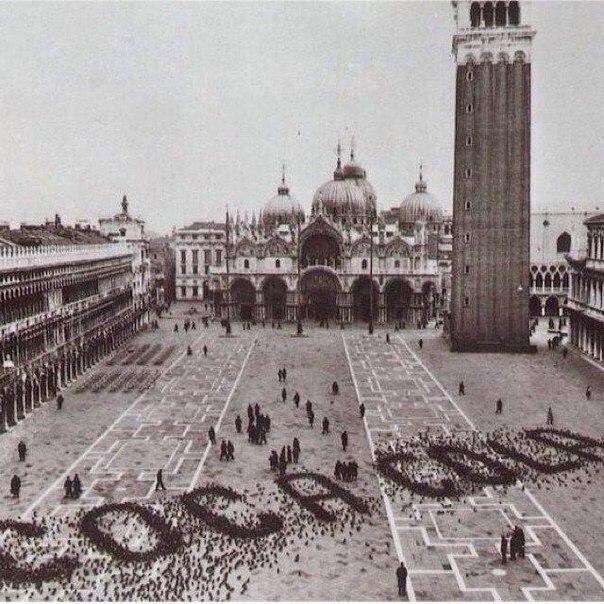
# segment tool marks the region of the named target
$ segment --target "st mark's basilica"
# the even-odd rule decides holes
[[[290,191],[284,170],[276,194],[268,199],[259,214],[241,219],[238,211],[228,216],[225,223],[198,222],[176,231],[174,242],[176,254],[176,299],[200,302],[202,313],[218,318],[240,319],[246,321],[295,321],[298,317],[309,320],[347,322],[373,320],[377,323],[393,322],[418,323],[446,312],[450,290],[452,233],[451,220],[434,196],[430,194],[421,169],[413,192],[391,209],[380,211],[377,196],[364,168],[356,160],[352,144],[349,161],[343,164],[341,145],[332,179],[319,186],[313,197],[309,214]]]

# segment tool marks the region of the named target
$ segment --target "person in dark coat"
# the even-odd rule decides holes
[[[502,407],[503,405],[502,400],[500,397],[496,402],[496,414],[501,414],[502,412]]]
[[[156,480],[155,491],[156,491],[160,488],[165,491],[167,489],[166,488],[163,482],[163,471],[164,470],[160,469],[157,472],[156,476]]]
[[[423,339],[421,338],[419,338],[418,343],[420,349],[424,348],[423,347]]]
[[[254,412],[253,408],[251,404],[249,404],[247,410],[249,421],[254,421]]]
[[[211,426],[208,431],[208,433],[209,439],[212,445],[215,445],[216,443],[216,437],[215,432],[213,427]]]
[[[335,478],[339,480],[342,478],[342,464],[339,459],[338,461],[337,459],[335,466],[334,473]]]
[[[18,444],[17,451],[18,449],[19,461],[22,461],[21,462],[25,461],[26,451],[26,447],[25,442],[21,440]]]
[[[234,447],[233,442],[229,440],[227,443],[227,461],[232,461],[235,459],[234,456]]]
[[[285,388],[283,388],[281,394],[282,400],[285,404],[287,397],[287,392]]]
[[[65,498],[71,498],[72,496],[72,481],[71,479],[68,475],[67,477],[64,484],[64,494]]]
[[[283,367],[282,371],[283,381],[285,382],[286,380],[287,372],[285,367]]]
[[[13,497],[18,499],[19,497],[21,485],[21,479],[15,474],[14,474],[11,480],[10,485],[10,491]]]
[[[64,398],[62,394],[58,394],[57,399],[57,409],[60,410],[62,409]]]
[[[359,407],[359,410],[361,418],[364,418],[366,409],[364,404],[362,402]]]
[[[312,402],[308,399],[307,398],[306,406],[306,410],[307,414],[311,411],[312,411]]]
[[[334,395],[338,395],[339,391],[339,387],[337,381],[334,381],[332,385],[332,394]]]
[[[188,346],[187,347],[187,356],[192,356],[192,350],[190,345]]]
[[[293,457],[292,450],[290,445],[287,445],[287,463],[289,464],[293,463]]]
[[[298,392],[296,390],[293,400],[296,407],[297,409],[299,406],[300,400],[300,396]]]
[[[313,428],[314,426],[314,420],[315,416],[313,411],[311,410],[307,414],[310,427]]]
[[[74,476],[72,483],[72,496],[75,498],[79,498],[81,494],[82,490],[82,487],[81,482],[77,473]]]
[[[341,436],[341,441],[344,453],[346,451],[348,444],[348,436],[347,431],[344,431]]]
[[[465,386],[463,381],[460,381],[459,384],[458,395],[465,395]]]
[[[389,344],[390,344],[390,335],[388,331],[386,334],[386,343]]]
[[[256,403],[254,407],[254,413],[256,418],[258,418],[260,414],[260,407],[258,403]]]
[[[507,536],[503,533],[501,537],[500,549],[502,561],[502,564],[505,564],[507,561],[507,557],[508,545]]]
[[[402,561],[396,571],[398,588],[398,593],[400,597],[406,597],[407,594],[406,589],[407,578],[408,572],[403,562]]]
[[[322,424],[322,434],[325,435],[329,434],[329,421],[327,417],[324,417]]]
[[[521,558],[525,558],[525,536],[521,527],[515,526],[514,531],[516,537],[517,551],[517,555]]]
[[[239,435],[242,431],[242,421],[240,416],[238,414],[235,420],[235,422],[236,431]]]
[[[205,346],[204,344],[203,348],[203,352],[204,356],[207,356],[208,349],[206,344]]]
[[[552,425],[554,424],[554,420],[553,413],[551,406],[548,409],[547,415],[547,419],[546,421],[547,425]]]
[[[297,437],[294,437],[292,447],[293,462],[297,464],[299,459],[300,451],[300,445],[299,441]]]

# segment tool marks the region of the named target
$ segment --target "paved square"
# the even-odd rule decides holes
[[[172,334],[172,322],[164,321],[159,331],[142,334],[65,391],[66,404],[60,413],[49,403],[5,435],[0,477],[5,485],[15,470],[23,475],[22,499],[0,498],[3,517],[46,518],[53,531],[46,542],[49,551],[61,556],[79,546],[66,535],[82,513],[107,503],[134,502],[148,507],[183,528],[188,550],[153,563],[154,573],[175,579],[163,585],[146,583],[147,569],[132,585],[119,583],[119,565],[93,547],[80,557],[83,565],[69,584],[47,583],[42,588],[8,589],[7,598],[132,599],[143,588],[148,598],[294,600],[396,600],[395,568],[402,559],[409,570],[409,600],[600,600],[604,598],[601,564],[604,552],[601,546],[602,482],[599,474],[581,484],[577,476],[539,488],[486,488],[448,504],[390,488],[387,480],[379,476],[373,463],[376,450],[425,432],[472,439],[475,430],[487,430],[505,418],[510,431],[532,425],[544,406],[539,389],[526,384],[554,378],[550,364],[559,362],[556,357],[520,357],[500,355],[495,361],[503,375],[515,373],[514,384],[504,386],[492,373],[492,356],[449,354],[436,334],[421,332],[426,344],[420,351],[416,343],[419,332],[405,331],[386,344],[384,330],[369,338],[362,329],[328,330],[307,327],[304,338],[292,337],[291,329],[236,329],[235,337],[225,338],[217,325],[185,334]],[[269,452],[289,445],[294,437],[301,439],[301,462],[288,467],[287,472],[317,472],[331,478],[336,460],[357,461],[360,477],[352,483],[336,482],[368,503],[371,515],[348,519],[348,507],[336,499],[323,502],[343,519],[335,526],[322,525],[280,490],[268,465]],[[271,510],[285,518],[285,536],[249,547],[207,528],[199,534],[180,509],[179,496],[195,488],[215,484],[234,489],[258,509]],[[131,550],[151,550],[158,538],[138,517],[123,514],[102,525]],[[504,565],[500,563],[499,544],[501,532],[521,523],[526,535],[526,558]],[[593,412],[581,398],[583,366],[572,363],[558,371],[579,419]],[[257,403],[272,418],[267,447],[251,444],[245,435],[248,407]],[[501,389],[511,409],[522,399],[524,414],[494,419],[483,403]],[[225,463],[208,441],[208,427],[235,444],[235,461]],[[85,489],[78,500],[63,498],[64,478],[77,472]],[[564,418],[564,425],[595,438],[601,437],[601,412],[587,429]],[[296,483],[301,493],[324,494],[330,490],[308,479]],[[25,465],[16,461],[16,443],[23,437],[31,450]],[[155,492],[155,472],[162,467],[167,493]],[[467,397],[452,396],[460,374],[467,383]],[[316,419],[311,429],[304,409],[311,399]],[[602,401],[596,374],[589,373],[596,401]],[[93,585],[85,568],[92,563],[100,565]],[[339,435],[346,429],[351,446],[343,453]],[[277,380],[277,369],[284,366],[289,370],[285,385]],[[7,535],[0,537],[0,547],[17,548]],[[578,518],[573,501],[591,510]],[[234,430],[237,415],[243,419],[243,435]],[[329,419],[329,433],[321,434],[323,418]],[[188,578],[186,588],[175,577],[184,572]],[[341,392],[334,397],[330,387],[335,379]],[[237,505],[232,508],[233,520],[244,511]],[[365,420],[360,419],[359,402],[366,406]],[[429,479],[434,468],[427,466],[420,470]],[[295,391],[301,396],[299,408],[292,403]],[[216,501],[221,514],[232,510]]]

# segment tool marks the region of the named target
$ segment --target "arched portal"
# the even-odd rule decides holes
[[[377,314],[377,307],[379,296],[379,288],[374,280],[372,285],[368,276],[362,276],[355,280],[352,287],[353,311],[353,316],[355,321],[363,321],[368,322],[371,315],[371,293],[373,288],[373,319]]]
[[[551,296],[547,298],[545,305],[545,316],[559,316],[559,305],[558,300],[555,296]]]
[[[249,321],[254,318],[255,296],[255,290],[251,282],[248,279],[238,278],[231,284],[231,298],[232,302],[235,306],[235,314],[243,321]]]
[[[328,266],[336,269],[340,267],[341,251],[341,235],[329,224],[320,217],[309,225],[300,235],[300,262],[302,268],[319,265]]]
[[[285,315],[287,288],[286,284],[283,279],[277,276],[271,276],[265,280],[263,287],[264,301],[266,312],[266,318],[269,320],[280,321],[284,319]]]
[[[318,320],[333,319],[337,319],[338,314],[337,301],[337,297],[341,290],[340,282],[335,274],[328,270],[319,268],[306,271],[301,277],[299,287],[300,292],[301,316],[308,319]]]
[[[537,317],[541,316],[541,304],[540,300],[538,296],[531,296],[529,303],[529,313],[531,317]]]
[[[412,293],[411,287],[402,279],[393,279],[386,284],[385,291],[385,301],[386,305],[387,321],[407,321],[410,319],[409,314],[409,308],[411,303]]]

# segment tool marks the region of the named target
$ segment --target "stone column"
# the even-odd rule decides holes
[[[24,405],[24,391],[23,382],[19,376],[15,389],[16,399],[16,415],[18,420],[22,420],[25,416]]]

